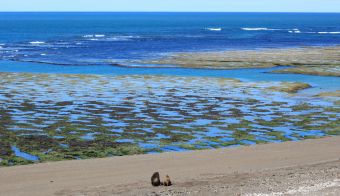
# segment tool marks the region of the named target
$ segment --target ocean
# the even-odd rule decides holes
[[[307,46],[328,46],[340,44],[340,14],[276,13],[0,13],[0,167],[60,160],[81,159],[149,153],[232,147],[272,142],[295,141],[338,134],[339,115],[336,97],[322,98],[316,95],[322,92],[334,92],[340,89],[340,77],[289,73],[279,74],[271,71],[288,67],[282,66],[267,68],[250,68],[227,70],[167,66],[137,65],[142,60],[157,59],[173,53],[204,51],[247,50],[270,48],[291,48]],[[295,84],[282,82],[306,82],[312,87],[288,95],[285,90]],[[332,64],[331,59],[327,59],[329,70],[337,72],[339,67]],[[338,56],[335,48],[333,55]],[[127,66],[113,66],[120,64]]]
[[[106,65],[124,62],[128,60],[156,58],[175,52],[202,51],[211,51],[241,49],[277,48],[312,46],[324,46],[340,44],[340,14],[290,13],[0,13],[0,60],[24,61],[63,65]]]

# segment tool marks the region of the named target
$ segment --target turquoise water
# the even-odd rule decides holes
[[[182,76],[218,77],[239,79],[243,81],[277,81],[300,82],[304,82],[310,84],[313,88],[302,91],[302,93],[310,93],[314,94],[319,92],[340,90],[340,77],[305,75],[299,74],[282,74],[270,73],[270,71],[283,68],[284,67],[274,68],[264,68],[248,69],[226,70],[203,69],[181,68],[148,68],[128,67],[106,66],[102,65],[82,66],[65,66],[36,63],[19,62],[11,61],[0,61],[0,72],[17,72],[40,73],[74,74],[88,74],[111,75],[159,75]]]

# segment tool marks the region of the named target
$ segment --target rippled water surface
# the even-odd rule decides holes
[[[8,59],[20,61],[31,61],[70,65],[77,65],[122,63],[128,60],[154,57],[158,57],[171,52],[211,50],[245,49],[295,47],[310,45],[329,45],[340,44],[340,14],[298,14],[250,13],[0,13],[0,59]]]

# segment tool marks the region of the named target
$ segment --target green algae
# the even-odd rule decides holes
[[[193,150],[266,143],[272,141],[288,141],[292,136],[300,139],[311,138],[317,136],[298,134],[314,130],[319,130],[328,135],[337,135],[339,120],[337,107],[326,107],[316,106],[311,103],[299,104],[294,97],[288,97],[285,93],[279,94],[267,91],[268,83],[242,83],[238,81],[210,78],[208,84],[204,78],[186,77],[132,76],[85,76],[80,77],[69,75],[42,75],[38,77],[33,77],[29,74],[0,74],[6,89],[0,89],[0,97],[6,101],[0,103],[0,151],[1,165],[7,166],[34,163],[15,156],[11,150],[11,146],[18,146],[22,151],[38,157],[40,162],[128,155],[136,154],[162,152],[170,150]],[[285,133],[276,127],[292,127],[295,133]],[[26,85],[27,89],[18,90],[18,84]],[[151,144],[150,148],[144,148],[141,144]]]
[[[314,108],[310,105],[311,104],[305,103],[297,105],[296,105],[292,107],[292,110],[295,111],[310,110]]]
[[[280,117],[278,118],[274,118],[273,120],[267,121],[263,119],[258,119],[257,122],[259,125],[271,127],[279,126],[283,125],[287,122],[289,122],[289,119],[285,117]]]
[[[233,138],[238,141],[241,140],[248,140],[253,141],[255,140],[255,136],[248,133],[250,132],[246,131],[234,131],[233,136],[232,134],[232,138]]]
[[[282,141],[290,141],[292,140],[284,136],[282,132],[276,131],[272,131],[265,134],[269,135],[267,136],[271,136],[276,137],[273,139],[277,140]]]
[[[340,58],[338,54],[339,46],[332,47],[306,47],[300,48],[278,49],[254,50],[247,50],[208,52],[193,52],[172,54],[172,55],[157,59],[149,60],[140,60],[136,62],[139,64],[152,64],[156,66],[158,65],[163,67],[169,65],[174,65],[182,67],[197,68],[222,69],[258,68],[265,68],[281,66],[291,66],[287,68],[272,71],[276,73],[291,73],[304,74],[328,76],[340,76],[339,68],[340,66]]]
[[[18,157],[13,156],[11,157],[6,158],[1,158],[4,159],[0,161],[0,166],[10,166],[21,165],[25,165],[34,163],[35,162],[31,161]]]
[[[279,91],[289,93],[297,93],[298,91],[306,89],[311,87],[312,86],[306,83],[296,82],[284,82],[277,86],[273,86],[269,87],[270,90]]]
[[[338,126],[333,129],[327,131],[327,134],[332,135],[340,135],[340,127]]]

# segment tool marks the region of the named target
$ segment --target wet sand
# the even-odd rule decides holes
[[[277,143],[210,150],[195,151],[178,153],[167,153],[148,155],[141,155],[85,160],[66,161],[0,168],[0,195],[36,195],[127,195],[241,195],[289,194],[298,195],[302,194],[315,195],[325,194],[334,195],[340,194],[340,137],[330,137],[326,138],[293,142]],[[170,187],[150,187],[150,176],[155,171],[159,171],[162,177],[169,173],[174,185]]]

